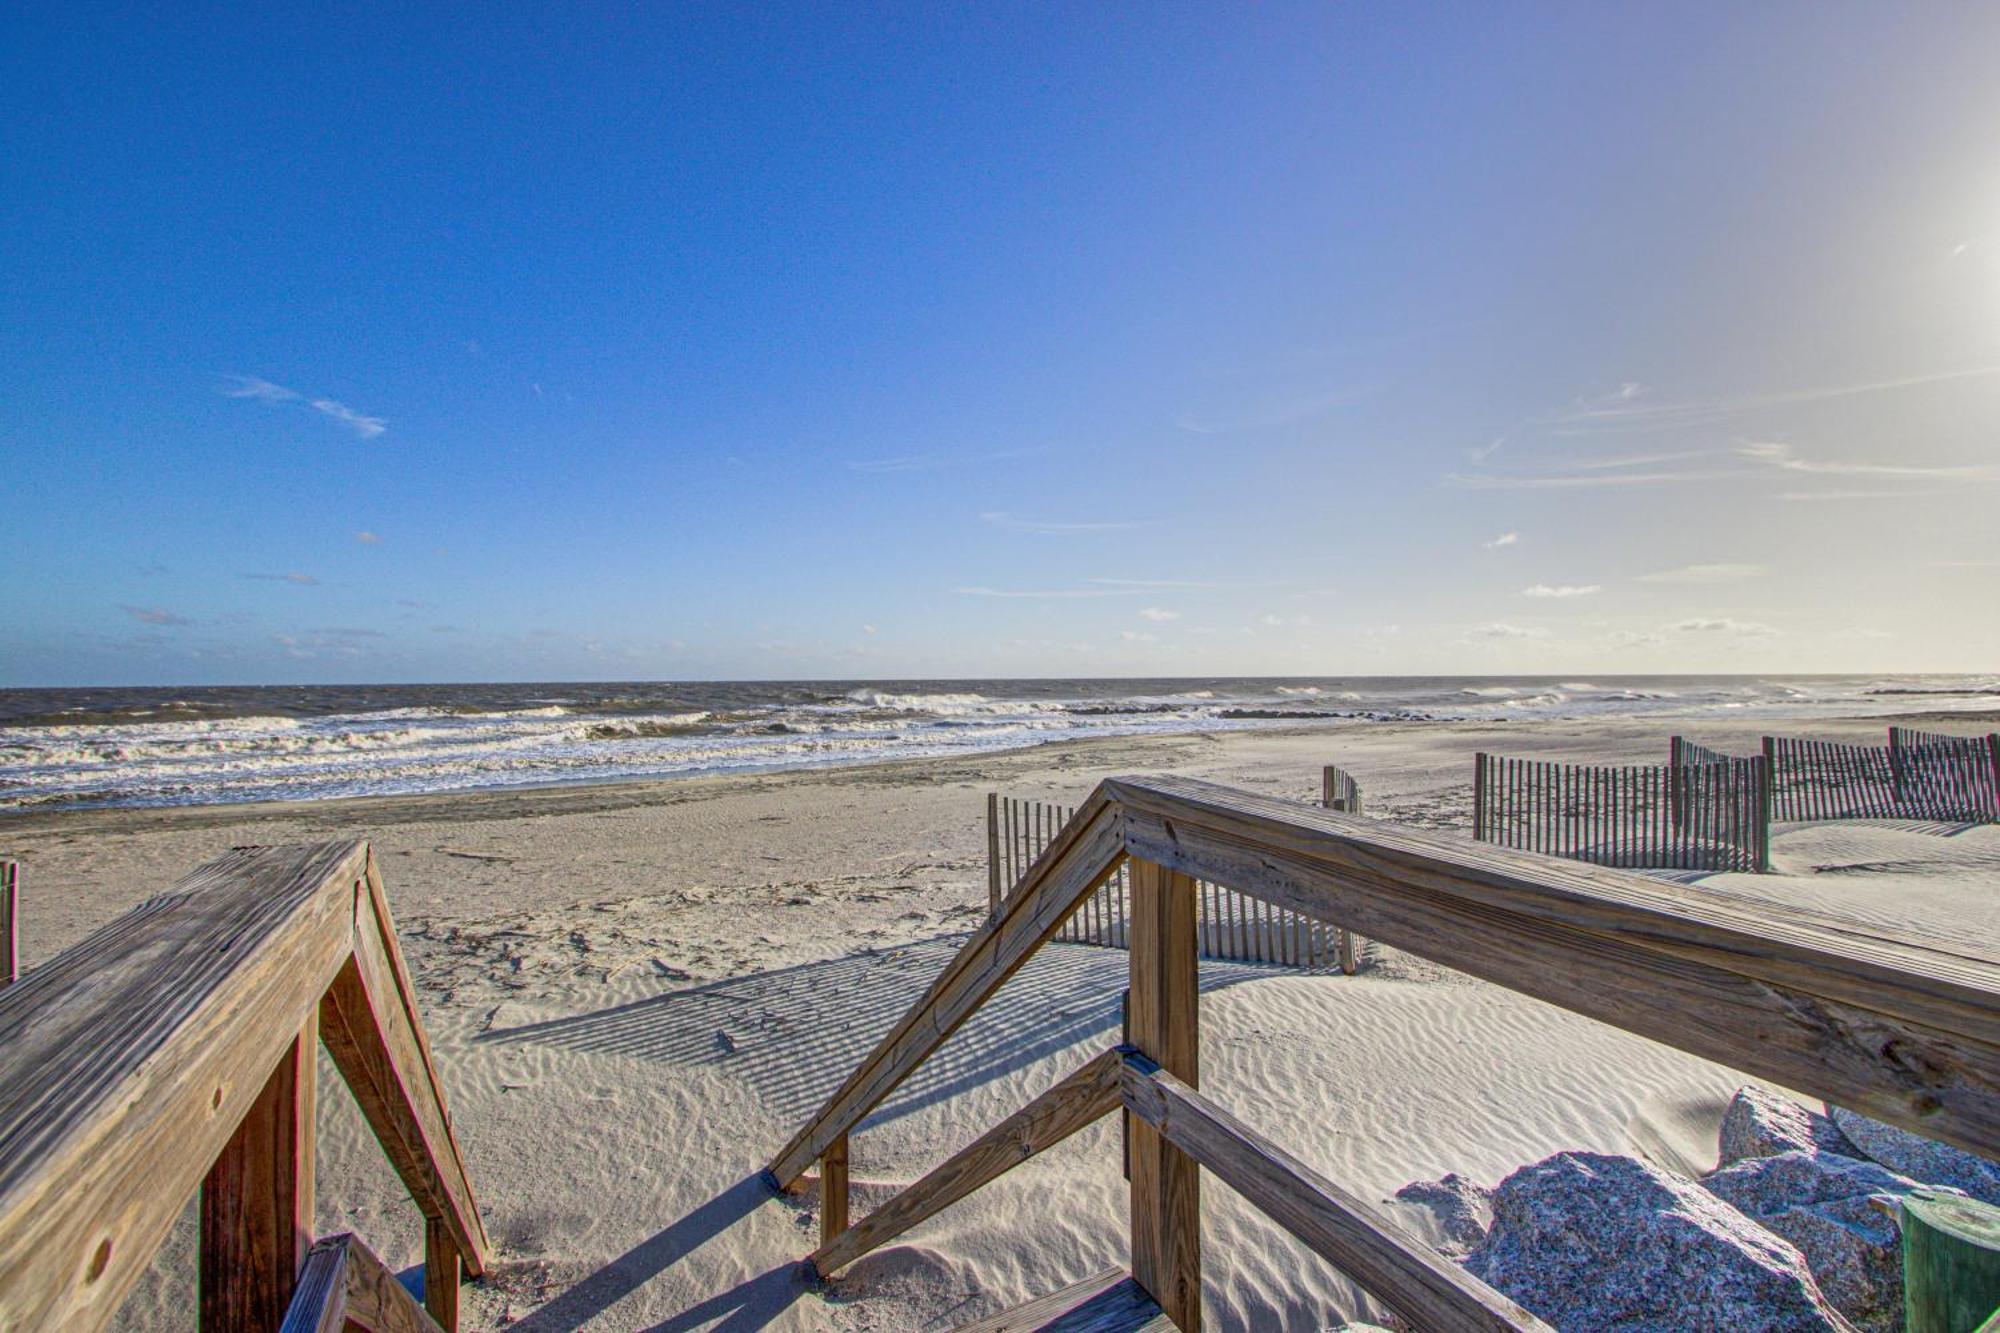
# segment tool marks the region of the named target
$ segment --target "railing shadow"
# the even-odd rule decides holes
[[[940,936],[905,946],[766,971],[671,992],[600,1011],[487,1032],[475,1040],[484,1043],[528,1043],[725,1070],[748,1082],[762,1104],[781,1120],[807,1116],[819,1106],[920,997],[965,940],[963,936]],[[1047,944],[863,1126],[887,1123],[1091,1038],[1113,1039],[1120,1028],[1119,998],[1127,983],[1129,960],[1124,952],[1081,945]],[[1297,975],[1295,968],[1204,959],[1200,971],[1204,992],[1268,976]]]

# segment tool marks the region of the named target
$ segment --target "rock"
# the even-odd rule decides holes
[[[1899,1230],[1892,1216],[1876,1205],[1876,1200],[1898,1198],[1919,1186],[1917,1182],[1891,1172],[1876,1163],[1833,1154],[1792,1151],[1738,1162],[1706,1176],[1701,1184],[1746,1215],[1799,1248],[1825,1297],[1841,1312],[1865,1330],[1900,1330],[1903,1317],[1902,1263]]]
[[[1493,1193],[1494,1223],[1485,1240],[1464,1259],[1466,1269],[1560,1329],[1660,1333],[1696,1329],[1822,1330],[1846,1325],[1825,1299],[1798,1250],[1698,1185],[1628,1157],[1569,1151],[1515,1171]]]
[[[1860,1155],[1846,1139],[1832,1119],[1786,1097],[1750,1084],[1739,1089],[1732,1099],[1721,1122],[1719,1167],[1726,1167],[1745,1159],[1771,1156],[1790,1151],[1835,1153],[1854,1158]]]
[[[1457,1173],[1449,1173],[1440,1180],[1411,1182],[1395,1192],[1394,1200],[1412,1206],[1407,1210],[1397,1210],[1407,1216],[1416,1213],[1423,1215],[1419,1228],[1424,1239],[1442,1254],[1455,1259],[1462,1258],[1485,1238],[1493,1220],[1492,1192]]]
[[[2000,1166],[1967,1152],[1838,1107],[1828,1107],[1829,1116],[1860,1153],[1895,1172],[1925,1185],[1950,1187],[1990,1205],[2000,1205]]]

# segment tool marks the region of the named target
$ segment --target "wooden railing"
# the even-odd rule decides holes
[[[1405,1318],[1426,1329],[1540,1329],[1538,1320],[1200,1096],[1193,883],[1200,878],[1361,931],[1373,939],[1793,1089],[1819,1096],[1974,1152],[2000,1156],[2000,964],[1944,948],[1879,938],[1837,922],[1703,890],[1179,779],[1130,777],[1100,783],[986,925],[974,933],[928,990],[767,1166],[772,1182],[788,1187],[821,1161],[822,1237],[812,1263],[828,1275],[1114,1108],[1129,1111],[1130,1281],[1187,1333],[1200,1328],[1200,1167],[1211,1171]],[[1132,888],[1128,1043],[1098,1057],[850,1228],[846,1192],[849,1135],[1058,929],[1090,892],[1128,861]]]
[[[342,1327],[455,1329],[461,1275],[484,1272],[488,1243],[452,1127],[374,861],[365,842],[238,849],[219,857],[0,992],[0,1328],[100,1329],[111,1319],[192,1196],[200,1195],[199,1318],[203,1330]],[[313,1247],[316,1044],[321,1042],[426,1221],[424,1316],[359,1243],[346,1238]]]

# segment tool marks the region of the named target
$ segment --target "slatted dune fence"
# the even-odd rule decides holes
[[[1346,973],[1354,970],[1354,944],[1335,926],[1204,881],[1197,885],[1197,927],[1202,957],[1315,969],[1339,964]],[[1075,812],[1073,807],[988,794],[989,898],[995,912]],[[1130,890],[1126,869],[1120,868],[1078,908],[1053,937],[1060,941],[1123,949],[1129,946]],[[1358,788],[1352,796],[1358,807]]]
[[[2000,822],[2000,734],[1966,737],[1893,726],[1889,730],[1889,750],[1899,806],[1931,819],[1989,823]]]
[[[1763,752],[1771,771],[1773,820],[1796,822],[1909,817],[1912,812],[1900,806],[1894,767],[1888,746],[1868,746],[1802,738],[1764,736]]]
[[[1481,841],[1617,868],[1716,871],[1760,871],[1768,869],[1768,808],[1764,762],[1709,753],[1710,758],[1662,766],[1583,765],[1511,758],[1482,752],[1475,756],[1474,837]]]

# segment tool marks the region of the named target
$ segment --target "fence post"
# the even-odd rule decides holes
[[[18,862],[11,860],[0,861],[0,987],[11,985],[18,977],[17,921],[20,871]]]
[[[987,797],[986,812],[989,906],[989,915],[997,914],[1001,898],[1001,872],[999,852],[998,806],[999,794],[990,792]]]
[[[1767,824],[1778,817],[1777,807],[1776,773],[1777,769],[1776,742],[1774,736],[1766,735],[1761,738],[1761,746],[1764,763],[1764,783],[1766,795]]]
[[[1484,840],[1484,826],[1486,822],[1486,811],[1488,767],[1488,755],[1484,752],[1476,752],[1473,813],[1473,836],[1475,840]]]
[[[1157,864],[1137,859],[1130,862],[1132,893],[1130,953],[1130,1044],[1190,1086],[1198,1086],[1198,1033],[1194,879]],[[1181,1333],[1199,1333],[1201,1312],[1199,1164],[1136,1116],[1129,1129],[1131,1273],[1137,1284],[1149,1293]]]
[[[843,1135],[828,1146],[820,1161],[821,1249],[828,1245],[849,1227],[849,1138]]]
[[[207,1175],[201,1188],[198,1299],[199,1327],[206,1333],[251,1333],[278,1328],[283,1321],[302,1265],[313,1242],[316,1086],[319,1024],[314,1016],[291,1043]]]
[[[1908,784],[1905,774],[1904,747],[1901,728],[1891,725],[1888,729],[1888,753],[1891,781],[1892,804],[1899,814],[1905,803]]]
[[[1987,740],[1989,752],[1992,764],[1995,807],[1993,813],[1996,819],[2000,819],[2000,733],[1989,733]]]
[[[1361,795],[1358,787],[1348,776],[1343,794],[1337,796],[1336,766],[1328,765],[1323,767],[1323,784],[1322,803],[1323,807],[1355,815],[1361,814]],[[1335,926],[1338,965],[1344,975],[1354,975],[1357,969],[1357,951],[1355,937],[1345,925]]]

